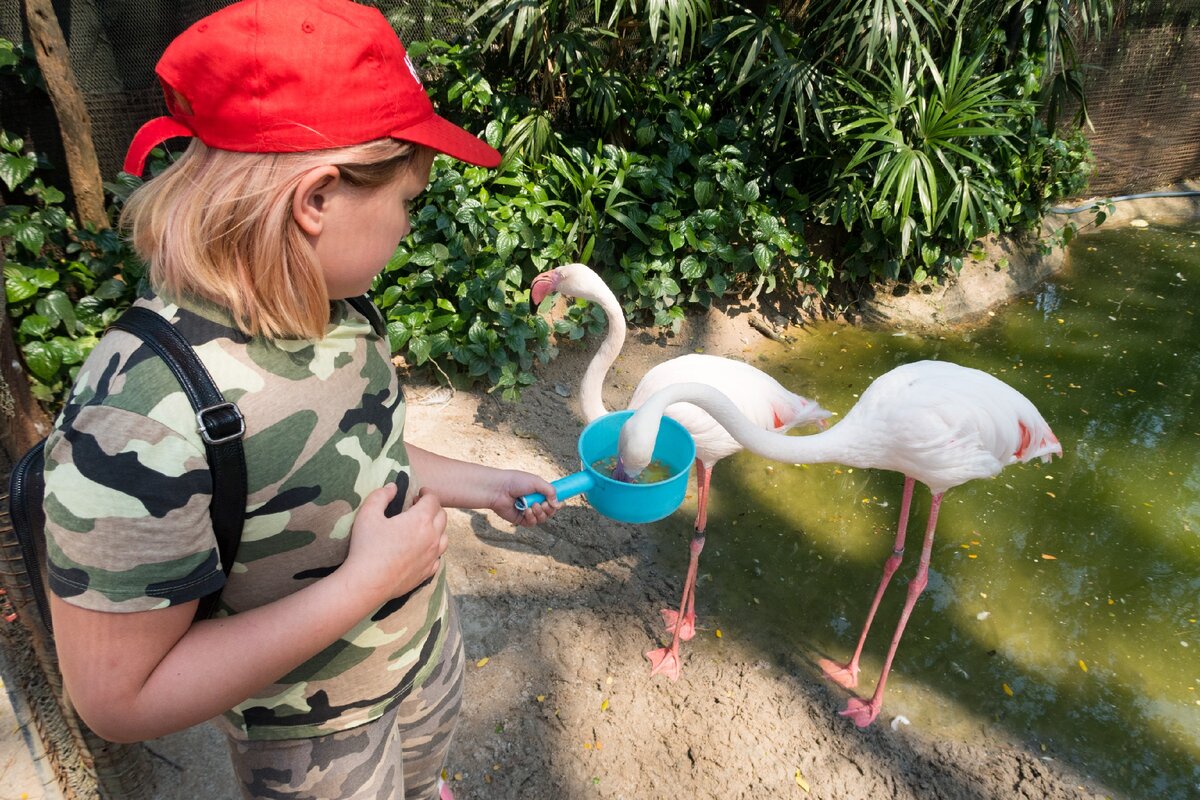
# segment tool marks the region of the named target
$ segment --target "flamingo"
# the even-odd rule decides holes
[[[1046,462],[1063,451],[1060,443],[1032,402],[1013,388],[985,372],[947,362],[929,360],[899,366],[874,380],[843,419],[823,432],[808,436],[782,436],[762,430],[745,419],[725,397],[698,383],[675,384],[646,400],[621,430],[618,454],[626,474],[636,475],[648,464],[662,412],[681,400],[701,406],[750,451],[771,459],[795,463],[835,462],[857,467],[893,470],[905,475],[903,499],[893,552],[885,562],[883,574],[853,656],[845,665],[825,659],[821,663],[824,674],[846,688],[856,687],[861,650],[882,595],[902,559],[907,521],[915,481],[925,484],[931,492],[931,506],[917,572],[908,587],[906,600],[873,696],[868,702],[853,696],[841,713],[861,728],[869,725],[879,714],[887,678],[903,632],[919,595],[925,589],[937,518],[945,492],[972,479],[994,477],[1007,465],[1039,458]]]
[[[688,354],[660,363],[647,371],[635,388],[628,407],[636,408],[662,388],[683,381],[698,381],[716,390],[758,429],[784,432],[801,423],[820,423],[831,414],[814,402],[788,390],[772,377],[745,362],[713,355]],[[743,447],[703,410],[686,403],[679,403],[665,409],[666,414],[684,425],[696,443],[697,511],[694,534],[689,547],[689,565],[679,608],[661,610],[666,629],[672,634],[671,645],[646,652],[652,666],[651,675],[662,673],[674,681],[680,675],[679,641],[693,638],[695,630],[694,598],[699,556],[705,544],[706,515],[712,469],[719,460],[740,451]],[[607,413],[601,396],[603,380],[623,346],[627,328],[619,302],[605,282],[587,265],[573,262],[539,274],[531,284],[531,298],[536,306],[551,292],[584,299],[598,304],[608,317],[607,335],[586,369],[580,385],[581,408],[589,422]]]

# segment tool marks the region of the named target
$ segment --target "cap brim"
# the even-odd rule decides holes
[[[437,151],[471,164],[488,168],[493,168],[499,165],[502,159],[500,152],[460,127],[434,114],[418,123],[400,130],[393,131],[390,135],[394,138],[427,146]]]
[[[173,117],[159,117],[151,120],[141,127],[135,135],[127,151],[123,167],[123,171],[140,177],[144,169],[146,159],[153,148],[170,138],[195,136],[193,131]]]

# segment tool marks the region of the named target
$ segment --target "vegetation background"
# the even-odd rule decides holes
[[[1113,14],[1110,0],[817,0],[737,4],[708,0],[617,0],[609,2],[490,0],[470,7],[460,41],[409,41],[440,109],[470,126],[487,120],[481,135],[506,154],[499,170],[483,170],[440,158],[408,239],[401,246],[374,288],[375,299],[386,313],[392,348],[413,367],[435,365],[443,380],[483,386],[513,400],[534,380],[533,363],[553,356],[551,330],[528,303],[528,280],[537,272],[567,261],[586,261],[607,277],[633,321],[677,331],[686,314],[734,295],[752,301],[765,292],[785,292],[810,313],[837,313],[865,283],[886,279],[941,281],[955,274],[985,234],[1036,232],[1050,203],[1083,193],[1090,154],[1080,126],[1087,119],[1075,37],[1102,35]],[[8,312],[37,399],[54,408],[106,324],[134,298],[144,269],[110,226],[76,224],[62,191],[42,179],[48,163],[12,134],[0,133],[1,231]],[[0,40],[0,77],[30,93],[45,91],[39,72],[19,46]],[[599,312],[580,303],[555,332],[575,339],[603,325]],[[139,179],[124,175],[106,185],[111,223]],[[163,169],[171,155],[160,150],[151,173]]]

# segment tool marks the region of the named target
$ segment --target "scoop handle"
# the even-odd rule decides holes
[[[587,470],[582,470],[551,482],[551,484],[555,489],[557,499],[561,501],[590,490],[594,485],[594,479],[592,473]],[[532,493],[516,499],[514,506],[518,512],[523,512],[533,505],[545,501],[546,497],[540,493]]]

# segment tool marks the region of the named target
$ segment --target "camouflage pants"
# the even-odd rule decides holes
[[[424,684],[379,719],[356,728],[313,739],[270,741],[228,740],[233,763],[245,799],[258,800],[436,800],[438,780],[461,708],[464,666],[461,632],[452,601],[446,620],[447,631],[442,660]]]

